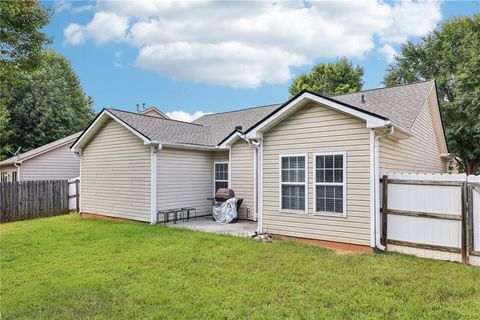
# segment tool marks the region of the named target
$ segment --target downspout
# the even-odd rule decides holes
[[[391,136],[394,132],[394,128],[391,124],[386,127],[390,130],[384,133],[379,135],[375,135],[374,129],[369,129],[373,131],[374,141],[374,150],[373,154],[374,158],[374,185],[374,206],[375,220],[374,227],[375,247],[385,252],[386,247],[381,244],[381,227],[380,204],[380,176],[379,153],[379,140]]]
[[[261,183],[258,182],[262,179],[262,173],[259,173],[259,169],[262,165],[262,161],[263,160],[259,159],[258,155],[262,156],[263,152],[262,147],[262,143],[254,139],[247,139],[245,133],[240,137],[248,143],[249,147],[253,149],[256,157],[254,163],[255,164],[254,169],[254,177],[255,201],[255,205],[257,217],[257,226],[256,233],[258,234],[262,233],[262,208],[261,210],[262,188]]]
[[[13,165],[14,163],[14,165],[17,169],[17,175],[15,183],[16,182],[20,181],[20,165],[21,163],[14,162]]]

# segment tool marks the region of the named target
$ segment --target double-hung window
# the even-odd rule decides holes
[[[344,216],[346,215],[346,153],[342,152],[338,153],[330,153],[314,154],[314,191],[315,213],[320,214],[324,214]]]
[[[228,169],[229,163],[227,162],[215,162],[214,165],[214,192],[215,194],[217,190],[221,188],[228,188],[229,174],[229,167]]]
[[[299,211],[306,212],[307,204],[307,186],[306,182],[307,176],[307,170],[306,155],[285,155],[280,157],[280,179],[281,185],[280,189],[281,194],[280,201],[281,210],[286,211]]]

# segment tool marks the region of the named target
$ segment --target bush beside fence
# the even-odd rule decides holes
[[[31,219],[39,217],[46,217],[69,213],[69,184],[67,180],[46,180],[44,181],[32,181],[6,182],[0,183],[0,222],[5,222]]]

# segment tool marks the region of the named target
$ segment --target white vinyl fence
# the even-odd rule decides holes
[[[387,250],[411,254],[422,257],[462,262],[480,265],[479,251],[480,247],[480,187],[480,177],[476,176],[445,174],[387,174],[382,180],[382,184],[386,179],[385,191],[386,197],[383,197],[383,211],[387,211],[386,219],[383,219],[383,241],[387,246]]]
[[[80,193],[79,182],[80,182],[79,178],[75,178],[68,180],[69,198],[68,203],[69,211],[71,212],[76,211],[74,212],[79,212],[79,201]]]

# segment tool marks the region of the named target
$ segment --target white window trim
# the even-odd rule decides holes
[[[215,188],[216,182],[227,182],[229,189],[230,187],[230,162],[228,161],[215,161],[213,165],[213,191],[214,197],[216,192]],[[227,164],[228,166],[228,179],[226,180],[216,180],[216,164]]]
[[[347,218],[347,161],[346,163],[347,156],[347,152],[322,152],[320,153],[313,153],[313,182],[312,186],[313,190],[313,215],[325,216]],[[331,183],[327,182],[316,182],[316,156],[327,156],[331,155],[343,155],[343,182],[341,183],[335,182]],[[343,213],[338,213],[330,212],[316,211],[317,192],[316,187],[317,185],[324,186],[343,186]]]
[[[300,153],[298,154],[280,154],[278,159],[279,165],[279,212],[282,213],[306,214],[308,214],[308,153]],[[282,183],[282,158],[287,157],[301,157],[302,155],[305,159],[305,182],[292,182]],[[282,209],[282,184],[295,185],[305,185],[305,210]]]

